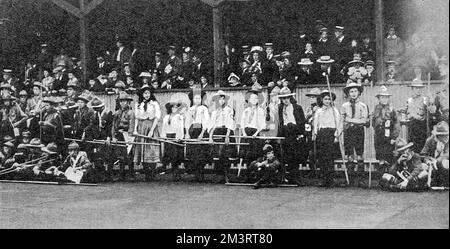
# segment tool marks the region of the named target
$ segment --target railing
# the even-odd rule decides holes
[[[245,97],[245,92],[251,88],[213,88],[203,90],[206,92],[205,103],[211,112],[215,109],[215,105],[212,101],[213,94],[220,90],[225,91],[230,97],[229,104],[235,111],[235,118],[238,130],[241,118],[241,114],[246,106]],[[393,107],[397,110],[405,108],[407,99],[412,95],[412,91],[409,86],[411,82],[400,82],[386,85],[392,96],[390,101]],[[189,107],[190,103],[188,96],[189,90],[156,90],[155,95],[161,105],[161,109],[164,117],[166,111],[163,105],[167,102],[177,100],[186,103]],[[371,113],[374,107],[378,102],[375,96],[380,91],[380,86],[365,86],[360,100],[368,106]],[[327,89],[326,85],[307,85],[296,88],[296,98],[298,102],[305,110],[309,105],[309,100],[306,95],[311,89],[317,87],[321,89]],[[366,128],[364,157],[367,159],[375,159],[373,132],[373,128]],[[335,103],[339,109],[345,101],[344,97],[343,88],[346,84],[333,84],[330,89],[338,96]],[[95,94],[100,98],[104,100],[107,107],[114,111],[115,108],[115,101],[118,95]],[[429,87],[423,89],[425,95],[429,92],[433,95],[444,87],[443,81],[432,81]],[[275,122],[277,122],[277,117],[272,117],[268,123],[269,130],[263,132],[263,135],[272,136],[276,135],[275,126]],[[263,90],[265,101],[262,105],[266,111],[268,91],[267,90]],[[403,126],[400,136],[406,139],[407,135],[407,128]],[[134,97],[136,104],[137,96]],[[161,130],[161,123],[159,127]]]

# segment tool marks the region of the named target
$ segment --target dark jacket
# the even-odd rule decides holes
[[[305,125],[306,121],[304,113],[302,107],[295,102],[293,104],[294,113],[294,117],[296,122],[296,125],[294,129],[287,131],[286,127],[284,125],[284,121],[283,112],[284,104],[281,103],[279,106],[278,111],[279,114],[278,137],[286,137],[287,134],[294,135],[304,135],[305,133]]]
[[[87,107],[82,108],[84,109],[79,109],[75,112],[74,119],[73,131],[75,138],[81,138],[83,134],[84,132],[85,134],[85,139],[88,140],[92,140],[94,136],[95,129],[94,125],[95,119],[95,114],[93,110]]]

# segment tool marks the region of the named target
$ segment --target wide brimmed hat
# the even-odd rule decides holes
[[[15,89],[8,83],[2,83],[1,85],[0,83],[0,88],[1,90],[6,89],[12,92],[15,92]]]
[[[3,72],[3,74],[9,75],[13,73],[14,72],[10,69],[4,69]]]
[[[145,72],[141,72],[139,76],[140,77],[146,77],[150,78],[153,76],[149,73],[151,72],[143,71]]]
[[[416,87],[421,88],[426,86],[424,85],[422,80],[418,79],[414,79],[411,83],[410,87]]]
[[[32,139],[31,140],[29,144],[26,144],[26,147],[37,148],[41,148],[45,146],[42,144],[40,139],[38,138],[34,138]]]
[[[106,105],[105,104],[102,100],[98,99],[100,98],[96,98],[92,100],[91,103],[91,108],[100,108]]]
[[[386,86],[382,86],[381,85],[380,90],[377,94],[376,97],[385,96],[391,96],[393,95],[389,93],[387,88]]]
[[[222,90],[220,90],[214,94],[212,98],[212,99],[214,102],[218,101],[221,96],[224,96],[225,97],[225,101],[228,101],[230,98],[231,97]]]
[[[142,93],[147,90],[151,90],[153,88],[150,86],[151,85],[145,84],[140,88],[140,92]]]
[[[433,135],[449,135],[449,126],[447,122],[443,121],[440,122],[434,126],[434,128],[432,132]]]
[[[329,56],[321,56],[317,61],[318,63],[325,64],[330,64],[336,62]]]
[[[348,65],[351,66],[352,65],[359,64],[360,66],[364,66],[364,62],[360,60],[353,60],[349,62]]]
[[[87,104],[91,99],[91,97],[85,94],[82,94],[74,98],[76,100],[74,101],[82,100],[86,102]]]
[[[283,87],[280,91],[278,95],[278,98],[283,98],[295,96],[295,93],[292,93],[290,89],[286,87]]]
[[[415,144],[411,142],[409,143],[407,143],[404,139],[400,138],[398,138],[395,143],[395,152],[400,152],[405,150],[413,146]]]
[[[74,142],[70,143],[68,146],[68,150],[79,150],[79,148],[80,148],[78,143]]]
[[[44,91],[48,91],[47,87],[46,87],[40,82],[36,81],[33,83],[33,87],[35,87],[35,86],[39,88],[39,89],[43,89]]]
[[[15,147],[14,143],[10,142],[12,141],[6,141],[8,142],[4,142],[3,145],[4,146],[11,147],[9,148],[14,148]]]
[[[174,106],[181,107],[182,104],[181,101],[171,101],[167,103],[166,102],[165,107],[167,112]]]
[[[50,96],[46,96],[48,97],[44,97],[42,101],[42,102],[47,103],[49,103],[53,105],[56,105],[57,103],[56,99]]]
[[[258,104],[262,104],[264,101],[264,97],[262,93],[262,89],[261,86],[254,85],[251,89],[246,92],[245,96],[245,100],[248,101],[250,97],[251,94],[256,94],[258,97]]]
[[[122,81],[120,80],[116,82],[114,86],[114,88],[120,88],[125,89],[126,87],[125,83]]]
[[[330,93],[331,92],[328,90],[324,90],[320,93],[320,97],[323,98],[327,96],[331,96],[329,95],[331,94],[332,102],[333,101],[337,100],[336,99],[336,94],[332,92]]]
[[[227,80],[230,81],[232,77],[233,78],[234,77],[235,78],[239,81],[240,80],[239,76],[234,73],[231,73],[228,78]]]
[[[272,97],[277,97],[281,90],[282,89],[278,86],[274,86],[276,87],[272,88],[272,90],[271,90],[269,95]]]
[[[13,101],[17,99],[13,96],[9,95],[10,96],[5,96],[0,98],[0,101],[5,101],[6,100]]]
[[[251,50],[250,48],[250,53],[258,52],[259,53],[263,52],[263,48],[260,46],[252,46]]]
[[[375,66],[375,62],[371,60],[367,60],[369,61],[366,61],[365,66],[366,66],[370,65]]]
[[[353,88],[357,88],[359,90],[360,94],[363,92],[363,86],[360,84],[353,82],[349,82],[351,83],[348,83],[346,87],[345,86],[343,90],[344,92],[344,93],[348,94],[349,90]]]
[[[69,83],[68,83],[66,88],[69,89],[69,88],[73,88],[75,90],[81,89],[80,88],[75,82],[71,82]]]
[[[28,92],[25,90],[21,90],[19,93],[19,97],[26,96],[26,97],[29,96]]]
[[[56,144],[54,143],[49,143],[46,147],[42,147],[41,149],[42,151],[47,153],[50,154],[58,154],[58,148]]]
[[[322,92],[321,91],[319,88],[312,88],[314,89],[310,89],[312,90],[306,94],[307,97],[318,96],[320,96]]]
[[[314,64],[310,59],[311,58],[302,58],[300,62],[296,63],[299,65],[304,66],[310,66]]]
[[[133,99],[129,94],[125,92],[121,92],[120,94],[119,92],[119,98],[118,98],[120,102],[122,100],[133,101]]]

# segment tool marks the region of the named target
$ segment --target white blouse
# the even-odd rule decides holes
[[[190,107],[188,111],[188,118],[189,126],[192,124],[201,124],[204,129],[206,129],[210,127],[210,116],[208,110],[209,109],[205,106],[201,105],[197,107],[195,106]]]
[[[176,139],[183,139],[184,137],[184,118],[181,114],[176,114],[171,117],[170,124],[169,123],[170,115],[166,115],[163,119],[162,129],[161,134],[162,137],[166,137],[168,133],[169,134],[174,133],[176,134]]]
[[[241,123],[240,124],[242,129],[246,128],[246,127],[250,128],[254,128],[258,130],[263,130],[266,126],[265,114],[264,110],[260,107],[256,107],[252,108],[253,107],[247,107],[243,112],[241,119]]]
[[[161,111],[158,102],[150,100],[147,104],[147,109],[145,112],[144,107],[144,102],[136,104],[135,107],[135,118],[141,120],[147,120],[145,119],[151,120],[155,118],[160,119],[161,117]]]
[[[216,110],[213,111],[211,115],[211,131],[213,128],[225,126],[227,128],[234,131],[235,125],[234,117],[233,113],[233,109],[231,107],[227,106],[222,109]]]

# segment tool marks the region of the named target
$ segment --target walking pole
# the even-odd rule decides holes
[[[368,128],[367,129],[369,137],[369,146],[371,146],[373,141],[373,132],[369,132],[374,130],[372,129],[371,131],[372,123],[372,119],[370,114],[369,116],[369,122],[370,124]],[[369,176],[368,187],[371,188],[372,169],[372,160],[369,160]]]
[[[329,93],[331,100],[331,105],[333,109],[333,116],[336,128],[337,131],[338,127],[337,121],[335,115],[334,108],[334,102],[331,93],[331,88],[329,80],[329,76],[324,71],[323,75],[326,77],[327,83],[327,85]],[[341,154],[344,171],[347,183],[347,185],[350,185],[350,183],[346,166],[345,159],[341,146],[341,143],[339,142]]]

